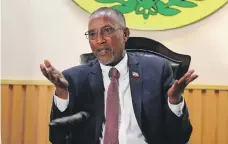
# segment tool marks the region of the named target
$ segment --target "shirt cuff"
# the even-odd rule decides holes
[[[65,111],[68,106],[69,102],[69,92],[68,95],[67,99],[64,99],[60,98],[54,94],[54,102],[56,106],[61,112]]]
[[[179,117],[183,114],[184,102],[184,97],[182,100],[179,104],[175,105],[176,104],[171,104],[169,101],[169,96],[168,99],[168,103],[169,107],[173,113]],[[183,95],[182,96],[183,98]]]

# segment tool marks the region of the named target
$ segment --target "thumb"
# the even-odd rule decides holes
[[[173,84],[169,90],[168,91],[168,96],[171,97],[175,95],[176,91],[178,88],[178,80],[175,80]]]
[[[177,89],[178,85],[178,80],[175,80],[173,84],[173,89]]]
[[[59,74],[57,75],[58,79],[58,83],[59,83],[65,87],[68,87],[69,83],[68,82],[64,77],[65,76]]]

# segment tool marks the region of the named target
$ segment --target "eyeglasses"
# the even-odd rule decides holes
[[[106,37],[110,37],[116,30],[121,29],[124,27],[115,28],[108,26],[104,27],[102,29],[98,30],[91,30],[86,32],[85,34],[87,39],[91,40],[95,40],[97,38],[98,34],[98,33],[103,36]]]

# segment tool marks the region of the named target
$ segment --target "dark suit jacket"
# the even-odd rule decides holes
[[[173,77],[170,65],[163,59],[155,57],[136,56],[128,53],[128,60],[130,84],[134,112],[139,126],[145,138],[145,141],[150,144],[183,144],[189,140],[192,131],[192,127],[190,122],[186,105],[183,110],[183,114],[181,117],[177,117],[169,108],[167,100],[167,92],[173,82]],[[72,137],[75,143],[76,144],[99,144],[99,138],[102,133],[102,125],[105,121],[104,112],[104,88],[101,70],[98,60],[94,60],[85,65],[76,66],[66,70],[63,73],[69,84],[69,88],[70,102],[67,109],[64,112],[60,112],[57,107],[53,104],[51,114],[51,120],[57,118],[74,114],[80,111],[88,111],[92,116],[87,120],[79,124],[75,124],[74,126],[59,128],[55,130],[50,130],[50,141],[54,143],[56,141],[60,142],[65,133],[70,130],[73,131]],[[140,75],[139,79],[132,76],[132,72],[136,72]]]

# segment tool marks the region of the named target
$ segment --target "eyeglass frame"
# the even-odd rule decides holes
[[[97,38],[98,34],[99,34],[105,37],[109,37],[115,32],[120,29],[123,29],[127,27],[115,27],[117,28],[110,26],[106,26],[100,29],[94,30],[90,30],[86,32],[85,32],[84,36],[85,35],[87,39],[92,40],[98,39]],[[106,36],[106,34],[105,36],[103,32],[102,34],[102,30],[107,27],[111,28],[114,30]],[[92,31],[96,32],[96,37],[92,39],[89,38],[89,32]]]

